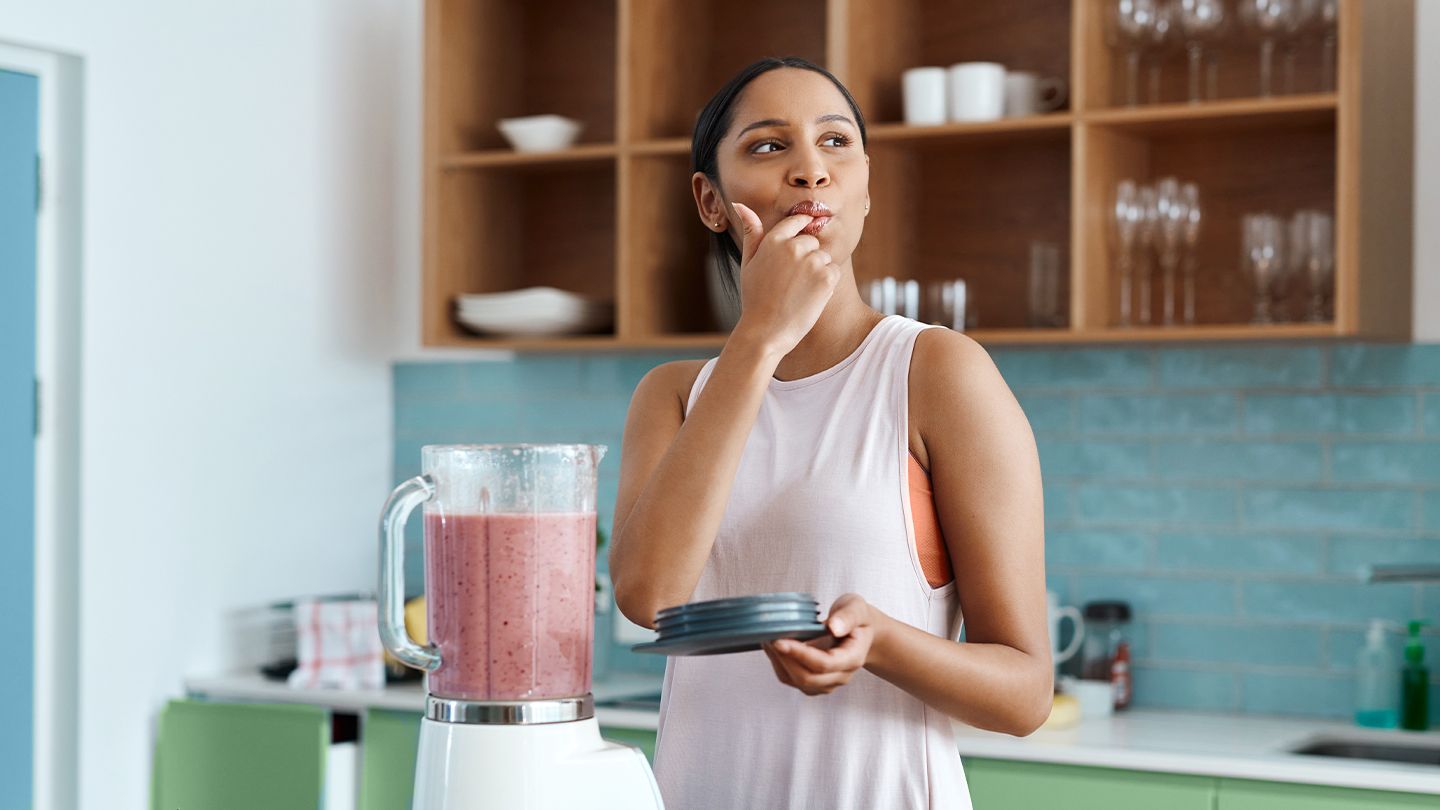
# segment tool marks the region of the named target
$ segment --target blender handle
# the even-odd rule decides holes
[[[383,645],[396,659],[413,668],[429,672],[437,669],[441,662],[438,647],[428,644],[422,646],[409,637],[404,624],[404,544],[402,534],[407,518],[416,506],[430,499],[436,492],[434,480],[427,474],[406,480],[392,492],[383,509],[380,536],[381,553],[380,566],[380,634]]]

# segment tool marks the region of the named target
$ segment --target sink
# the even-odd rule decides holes
[[[1440,743],[1418,744],[1398,741],[1386,742],[1371,740],[1349,740],[1341,738],[1319,738],[1291,750],[1295,754],[1353,759],[1375,760],[1402,763],[1428,765],[1440,767]]]

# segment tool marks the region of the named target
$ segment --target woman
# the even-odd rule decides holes
[[[654,769],[668,808],[964,808],[970,802],[949,719],[1016,735],[1028,735],[1049,716],[1053,674],[1046,621],[1041,478],[1030,425],[986,352],[963,334],[877,313],[859,297],[852,258],[870,207],[864,119],[849,92],[828,72],[802,59],[765,59],[743,70],[702,111],[693,140],[693,191],[700,217],[737,264],[742,316],[715,360],[666,363],[649,372],[634,392],[625,430],[610,571],[619,607],[632,621],[652,628],[657,610],[691,601],[768,592],[806,591],[830,606],[825,622],[838,643],[773,641],[760,653],[668,659]]]

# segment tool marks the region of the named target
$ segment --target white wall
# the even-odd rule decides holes
[[[300,593],[374,587],[377,513],[391,482],[389,359],[416,304],[396,281],[418,275],[419,0],[252,0],[242,3],[146,0],[123,2],[0,0],[0,39],[74,53],[85,60],[84,351],[81,656],[81,807],[139,810],[147,805],[152,719],[165,700],[180,694],[183,675],[214,672],[236,662],[222,634],[225,617],[239,608]]]

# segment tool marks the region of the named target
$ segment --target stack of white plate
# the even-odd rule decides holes
[[[473,331],[490,335],[536,337],[592,333],[609,328],[613,322],[614,309],[613,302],[595,299],[549,287],[533,287],[514,291],[458,296],[456,300],[456,319],[463,326]]]

